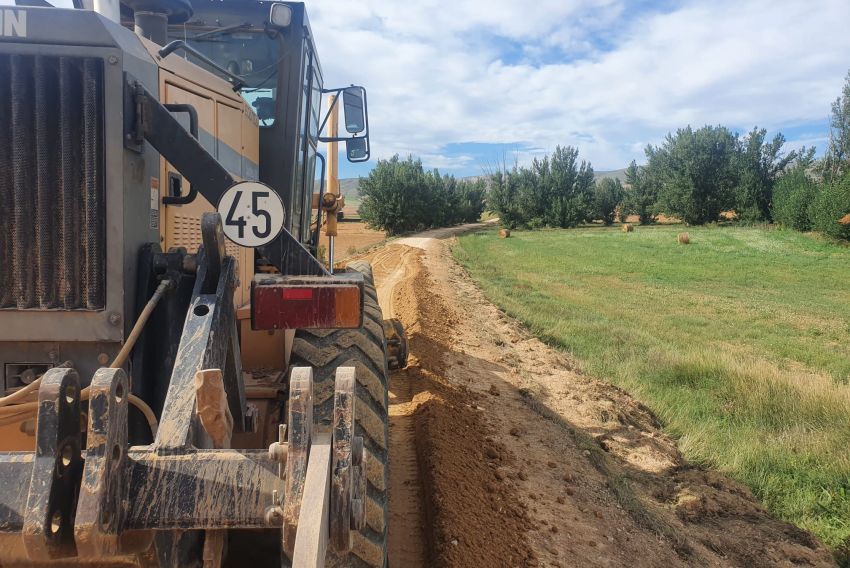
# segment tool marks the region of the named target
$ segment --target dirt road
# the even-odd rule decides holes
[[[768,516],[746,488],[717,473],[700,470],[686,463],[650,411],[619,389],[575,372],[569,359],[535,339],[488,302],[450,255],[449,246],[456,229],[431,231],[370,252],[384,315],[402,319],[411,340],[411,365],[391,378],[391,474],[390,565],[394,568],[425,566],[477,567],[562,566],[833,566],[831,554],[809,534]]]
[[[365,223],[357,221],[349,221],[338,223],[338,235],[336,239],[335,252],[335,262],[343,262],[347,259],[385,240],[386,236],[383,232],[369,229]],[[328,237],[323,233],[321,237],[320,243],[327,250],[329,244]]]

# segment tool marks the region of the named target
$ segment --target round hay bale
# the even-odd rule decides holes
[[[683,245],[691,244],[690,243],[689,233],[685,232],[683,233],[678,234],[677,239],[678,244]]]
[[[635,230],[634,229],[633,225],[627,223],[622,225],[622,231],[625,232],[632,232]]]
[[[508,238],[512,235],[509,229],[501,229],[499,232],[499,237],[502,238]]]

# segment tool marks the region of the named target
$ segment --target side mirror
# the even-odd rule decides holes
[[[348,161],[355,163],[368,161],[370,157],[370,150],[368,142],[368,138],[361,137],[359,138],[351,138],[346,140],[346,153]]]
[[[324,94],[333,93],[335,97],[333,102],[319,128],[319,133],[323,132],[332,112],[337,109],[341,101],[343,108],[346,136],[319,136],[319,141],[328,143],[333,142],[346,142],[346,158],[353,163],[369,161],[370,157],[368,106],[366,91],[363,87],[353,85],[349,87],[334,89],[322,89]]]
[[[292,18],[292,12],[290,7],[282,3],[273,3],[271,7],[269,19],[269,23],[274,26],[280,28],[286,28],[291,24]]]
[[[347,132],[351,134],[358,134],[362,132],[366,129],[366,125],[365,106],[364,102],[365,98],[365,90],[361,87],[350,87],[343,90],[343,106],[345,126]]]

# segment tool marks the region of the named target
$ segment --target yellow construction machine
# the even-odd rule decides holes
[[[386,566],[387,504],[387,345],[369,265],[361,262],[336,270],[315,258],[324,215],[333,223],[341,203],[338,193],[324,191],[325,165],[319,143],[343,144],[349,161],[366,161],[370,154],[366,92],[362,87],[326,88],[304,3],[254,0],[73,0],[74,7],[58,8],[43,0],[18,0],[0,10],[0,565],[289,566]],[[341,106],[343,135],[326,126]]]

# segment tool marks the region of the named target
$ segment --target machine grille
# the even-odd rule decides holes
[[[33,310],[102,310],[105,304],[105,188],[103,60],[95,58],[0,54],[0,147],[0,309]]]
[[[173,217],[172,234],[170,246],[186,248],[191,253],[195,253],[202,244],[201,218],[192,216],[175,214]],[[240,250],[238,246],[229,240],[226,240],[226,253],[231,256],[238,259]]]

